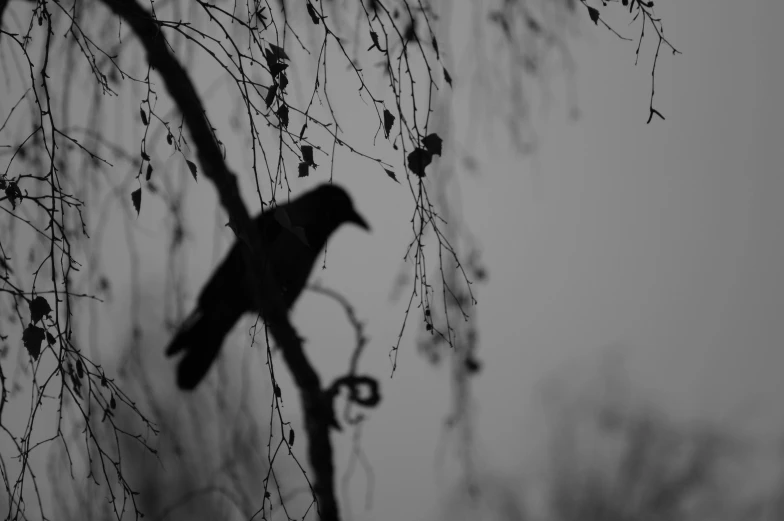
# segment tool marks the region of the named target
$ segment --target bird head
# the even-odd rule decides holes
[[[313,194],[320,217],[335,228],[339,227],[342,223],[352,223],[367,231],[370,231],[370,227],[366,220],[360,215],[354,207],[353,202],[349,194],[342,188],[333,184],[323,184],[311,192]]]

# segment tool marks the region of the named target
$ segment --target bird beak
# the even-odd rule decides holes
[[[361,228],[369,232],[371,229],[367,222],[360,214],[356,212],[353,208],[349,217],[347,221],[355,224]]]

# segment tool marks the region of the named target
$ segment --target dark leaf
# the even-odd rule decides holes
[[[307,127],[307,120],[303,125],[300,132],[299,137],[300,140],[302,140]]]
[[[186,162],[189,169],[195,181],[196,179],[197,181],[197,168],[196,164],[191,161],[186,159]]]
[[[137,212],[137,216],[139,215],[141,202],[142,194],[141,188],[136,189],[131,195],[134,208]]]
[[[394,181],[398,183],[399,183],[398,179],[397,179],[395,174],[393,171],[386,169],[384,169],[387,175]]]
[[[281,389],[276,383],[274,386],[274,391],[275,395],[277,398],[281,398],[282,392],[281,393]]]
[[[432,153],[422,148],[417,148],[409,154],[407,160],[409,168],[413,173],[421,178],[425,176],[425,167],[430,164],[432,160]]]
[[[433,36],[431,41],[432,47],[433,47],[436,54],[436,57],[439,58],[439,49],[437,41],[435,37],[436,36]]]
[[[150,156],[144,151],[142,151],[141,154],[142,159],[146,161],[150,161]]]
[[[111,409],[116,409],[116,401],[114,395],[112,395],[110,399],[110,405]]]
[[[268,51],[276,61],[289,60],[289,58],[281,47],[273,44],[269,44],[269,49]]]
[[[422,139],[422,142],[426,149],[432,154],[441,156],[442,148],[442,140],[437,134],[433,133]]]
[[[295,439],[295,433],[293,429],[290,429],[288,441],[289,446],[293,446]]]
[[[289,81],[285,73],[281,73],[278,78],[280,87],[279,90],[283,91],[284,90],[285,90],[289,82]]]
[[[140,115],[143,123],[146,127],[149,124],[146,113],[145,113],[144,109],[140,107]]]
[[[48,344],[50,345],[54,345],[56,341],[55,337],[52,334],[47,331],[46,334],[46,339]]]
[[[264,53],[265,59],[267,63],[268,67],[275,63],[279,62],[278,61],[275,56],[275,53],[270,49],[266,49]]]
[[[279,62],[275,62],[277,63],[274,63],[269,66],[270,70],[270,72],[273,78],[288,68],[288,64]]]
[[[41,344],[45,338],[45,333],[43,329],[31,324],[24,330],[22,339],[23,343],[29,354],[36,361],[41,351]]]
[[[446,68],[443,69],[445,81],[449,84],[450,88],[452,85],[452,79]]]
[[[46,299],[41,296],[36,296],[29,304],[29,308],[31,316],[31,322],[34,324],[41,320],[44,316],[48,316],[52,310],[49,305]]]
[[[84,369],[81,360],[77,360],[76,366],[77,372],[77,374],[80,379],[84,377]]]
[[[289,110],[287,105],[282,104],[276,113],[279,119],[280,123],[282,127],[287,128],[289,121]]]
[[[145,178],[146,181],[150,181],[153,170],[153,168],[151,165],[151,163],[148,163],[148,165]]]
[[[309,164],[305,162],[300,162],[298,166],[298,177],[300,178],[307,177],[309,174]]]
[[[22,194],[16,182],[12,181],[6,185],[5,192],[6,196],[12,204],[12,208],[15,209],[17,202],[23,198]]]
[[[590,19],[596,24],[598,25],[599,15],[599,11],[596,9],[590,6],[586,6],[588,10]]]
[[[272,104],[274,102],[278,87],[277,83],[273,83],[273,84],[268,90],[267,97],[266,95],[265,101],[266,107],[269,108]]]
[[[313,5],[308,0],[307,5],[307,10],[309,15],[310,15],[312,22],[316,25],[318,25],[320,21],[320,18]]]
[[[383,52],[380,46],[378,35],[376,32],[372,31],[371,30],[370,34],[373,45],[370,46],[367,50],[369,51],[375,47],[376,48]]]
[[[308,165],[315,166],[313,155],[313,150],[312,146],[307,145],[303,145],[301,148],[303,159]]]
[[[173,143],[173,135],[170,133],[168,133],[167,136],[167,143],[170,145],[174,144]]]
[[[390,112],[386,109],[384,109],[384,125],[385,137],[389,139],[390,132],[395,120],[395,116]]]

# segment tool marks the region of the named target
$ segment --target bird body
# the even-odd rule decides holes
[[[349,195],[339,186],[324,184],[294,200],[263,212],[253,220],[256,229],[261,235],[266,260],[271,263],[271,271],[282,293],[283,302],[287,311],[291,309],[304,288],[318,256],[333,232],[344,223],[352,223],[369,231],[369,225],[356,211]],[[199,384],[217,358],[225,338],[244,313],[258,310],[254,302],[255,289],[247,284],[246,263],[239,241],[235,241],[229,252],[203,288],[198,298],[196,308],[184,322],[166,350],[167,357],[185,351],[177,369],[177,384],[182,389],[191,390]]]

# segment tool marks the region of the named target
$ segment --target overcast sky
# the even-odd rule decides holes
[[[584,37],[575,44],[581,120],[568,124],[562,97],[540,128],[541,144],[535,164],[510,155],[486,153],[481,159],[481,177],[462,182],[468,221],[483,245],[491,281],[479,289],[481,356],[487,366],[476,384],[481,449],[491,466],[521,470],[526,441],[526,407],[537,384],[562,365],[599,356],[601,348],[609,344],[629,353],[628,366],[635,382],[678,413],[781,425],[779,398],[784,391],[784,276],[784,224],[782,152],[784,109],[781,100],[784,61],[779,50],[784,47],[777,24],[784,12],[779,1],[740,2],[699,0],[690,2],[657,2],[657,14],[664,18],[666,34],[684,54],[674,57],[664,50],[659,59],[655,105],[668,119],[646,125],[653,40],[644,43],[640,66],[634,67],[634,44],[624,44],[603,30],[583,25]],[[436,377],[409,351],[396,378],[385,386],[386,401],[366,429],[367,448],[377,469],[376,518],[422,518],[422,506],[435,504],[432,481],[438,418],[447,408],[444,374]],[[395,326],[374,317],[391,315],[369,315],[381,362]],[[387,240],[383,234],[357,240],[379,249]],[[360,202],[375,224],[382,210]],[[624,36],[638,34],[621,25]],[[440,387],[428,382],[439,377]]]

